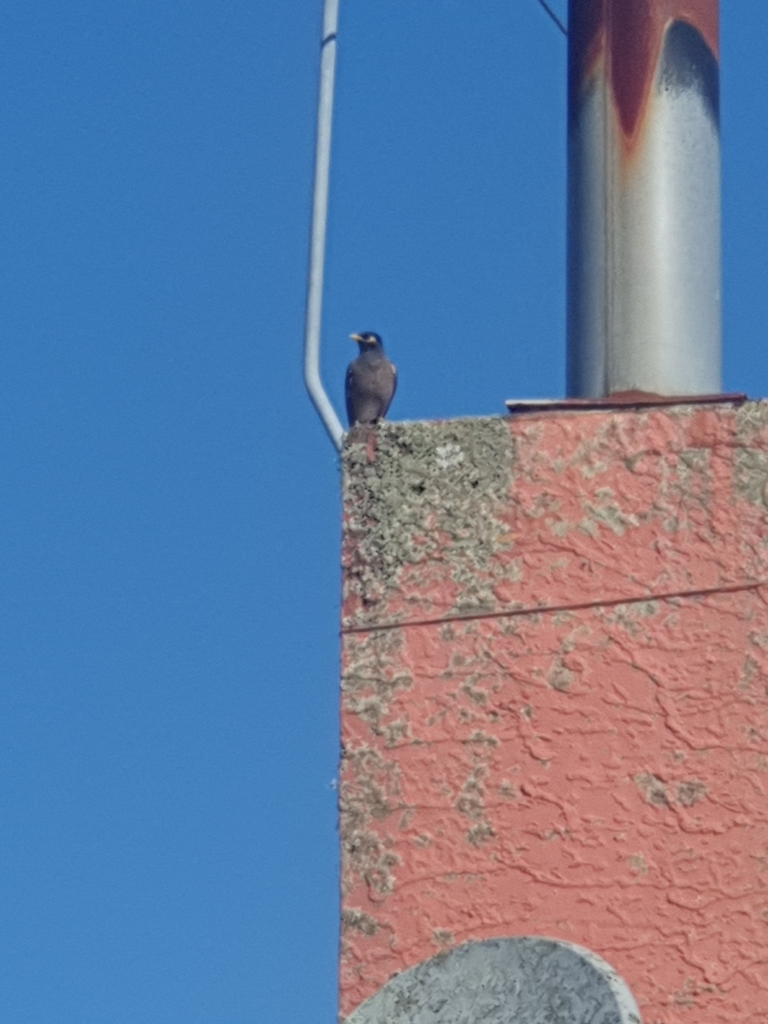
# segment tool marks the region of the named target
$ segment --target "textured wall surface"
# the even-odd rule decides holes
[[[748,1022],[768,1020],[768,507],[768,403],[747,405],[542,414],[514,418],[382,425],[371,437],[349,443],[344,454],[344,568],[341,801],[343,930],[340,983],[342,1015],[349,1013],[396,974],[469,940],[536,934],[577,943],[603,956],[629,982],[645,1024]]]

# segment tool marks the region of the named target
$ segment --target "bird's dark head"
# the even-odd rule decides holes
[[[381,337],[377,334],[372,332],[361,332],[363,333],[351,334],[351,339],[359,345],[361,354],[368,351],[383,351],[383,345]]]

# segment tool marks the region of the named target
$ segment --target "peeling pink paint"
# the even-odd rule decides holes
[[[468,939],[537,934],[585,945],[610,961],[632,988],[646,1024],[750,1022],[768,1017],[768,444],[768,405],[753,403],[744,406],[544,415],[500,421],[383,425],[370,445],[350,445],[345,457],[342,761],[342,904],[341,1013],[348,1013],[398,972]]]

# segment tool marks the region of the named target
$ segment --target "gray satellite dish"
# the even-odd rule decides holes
[[[521,937],[469,943],[436,956],[396,976],[345,1019],[345,1024],[641,1024],[639,1012],[627,985],[605,961],[589,951],[567,943],[542,938]]]

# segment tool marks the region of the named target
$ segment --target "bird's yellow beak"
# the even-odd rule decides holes
[[[356,342],[361,343],[365,341],[365,339],[359,334],[351,334],[350,339]]]

